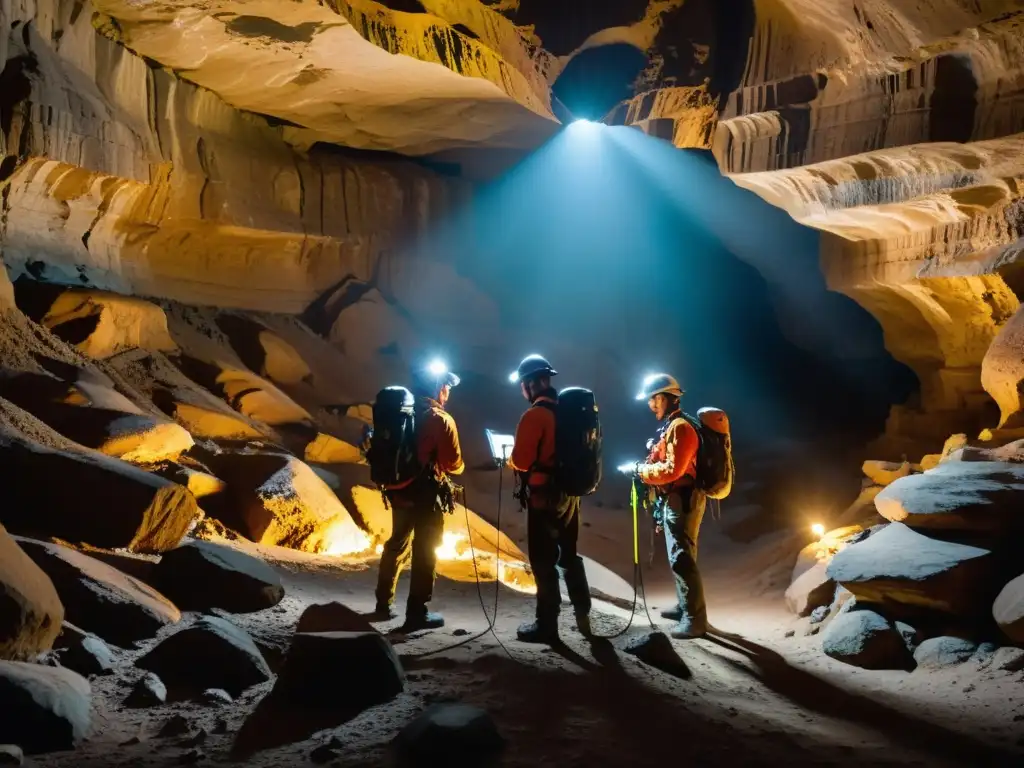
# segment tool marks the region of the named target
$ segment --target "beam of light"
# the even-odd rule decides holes
[[[631,461],[618,465],[616,468],[617,471],[624,474],[632,474],[636,469],[637,465],[637,461]]]
[[[820,539],[823,537],[826,531],[824,525],[820,523],[816,523],[811,526],[812,533]]]

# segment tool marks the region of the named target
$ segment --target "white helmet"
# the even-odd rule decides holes
[[[681,397],[684,393],[678,382],[673,376],[663,373],[658,373],[647,376],[644,380],[640,392],[637,394],[636,399],[642,401],[650,398],[657,394],[667,394]]]

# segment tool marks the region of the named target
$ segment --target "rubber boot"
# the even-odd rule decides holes
[[[702,622],[692,620],[689,618],[682,618],[670,632],[671,637],[677,639],[698,639],[706,636],[707,625],[706,621]]]
[[[682,609],[678,604],[673,607],[663,610],[660,613],[661,617],[673,621],[678,622],[682,619],[683,613]]]
[[[411,632],[421,630],[437,629],[443,627],[445,623],[443,616],[440,613],[428,612],[419,613],[407,615],[406,620],[402,628],[402,632]]]
[[[387,604],[378,603],[373,613],[368,618],[374,621],[384,621],[398,618],[398,614],[392,606]]]
[[[589,638],[593,636],[593,632],[589,614],[587,613],[576,613],[575,616],[576,624],[577,628],[582,635]]]
[[[558,642],[558,636],[557,627],[554,623],[540,622],[535,621],[521,625],[517,631],[517,638],[521,641],[526,643],[547,644],[554,644]]]

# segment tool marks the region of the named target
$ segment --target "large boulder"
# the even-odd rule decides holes
[[[914,658],[918,668],[931,669],[939,669],[960,664],[970,659],[978,649],[978,645],[972,641],[956,637],[946,636],[939,636],[925,640],[914,650]]]
[[[909,670],[913,667],[912,657],[902,635],[894,624],[874,611],[860,608],[841,611],[828,625],[822,635],[822,647],[826,655],[839,661],[865,669]]]
[[[219,608],[232,613],[245,613],[259,611],[276,605],[284,597],[284,588],[277,573],[262,561],[224,544],[202,541],[191,541],[164,554],[153,574],[153,583],[181,609],[198,611],[214,608]]]
[[[251,453],[226,451],[209,457],[210,469],[227,484],[226,491],[204,498],[204,511],[255,542],[288,547],[304,551],[331,554],[347,554],[369,550],[372,541],[355,523],[330,487],[306,464],[292,456],[281,453]]]
[[[0,524],[0,659],[28,659],[51,648],[61,629],[64,613],[63,606],[51,579],[32,561]]]
[[[924,473],[905,477],[894,482],[878,494],[875,500],[877,511],[888,520],[905,523],[913,528],[998,533],[1024,530],[1024,515],[1020,508],[1021,493],[1024,489],[1024,464],[1013,462],[989,462],[947,461]]]
[[[458,756],[457,764],[467,766],[482,765],[495,758],[504,748],[504,741],[491,717],[484,711],[474,706],[460,703],[438,703],[428,708],[400,731],[393,743],[399,756],[412,764],[433,765],[451,764],[453,756]]]
[[[61,650],[59,656],[61,665],[87,677],[94,675],[104,675],[109,674],[114,670],[115,662],[113,654],[108,646],[99,638],[93,635],[86,635]]]
[[[992,610],[994,618],[1002,631],[1014,642],[1024,644],[1024,573],[1009,582],[1000,592],[994,601]]]
[[[27,439],[0,425],[0,482],[5,498],[0,510],[0,520],[11,532],[53,537],[72,542],[84,542],[109,549],[124,548],[137,552],[160,552],[176,547],[197,515],[198,509],[195,499],[187,489],[121,461],[88,451],[75,452],[53,449]]]
[[[866,539],[851,545],[837,554],[827,568],[828,575],[855,595],[859,601],[886,605],[890,612],[905,614],[936,612],[967,618],[977,618],[986,613],[998,588],[998,564],[991,550],[929,538],[902,524],[893,523]]]
[[[874,483],[880,486],[887,486],[896,480],[910,475],[912,471],[912,465],[906,461],[898,463],[874,460],[868,460],[863,463],[862,468],[863,474]]]
[[[150,586],[95,558],[60,545],[15,537],[22,548],[51,579],[66,609],[66,615],[69,622],[115,645],[126,647],[137,641],[152,638],[162,627],[180,621],[180,612],[172,603]]]
[[[804,572],[787,589],[785,595],[786,604],[789,610],[801,617],[808,616],[817,608],[830,605],[833,600],[836,589],[836,582],[827,574],[827,562],[820,562]]]
[[[295,631],[299,633],[349,632],[375,632],[375,629],[366,618],[350,608],[339,602],[309,605],[300,616]]]
[[[167,637],[136,662],[136,667],[155,673],[165,684],[169,690],[197,695],[210,688],[220,688],[235,696],[250,687],[269,680],[272,672],[248,633],[225,619],[214,616],[203,616],[190,627],[184,628]]]
[[[0,743],[16,743],[29,755],[71,749],[89,734],[91,726],[91,691],[89,683],[79,675],[67,669],[15,662],[0,662],[0,700],[3,714],[0,718]]]
[[[392,647],[386,638],[376,632],[323,632],[319,633],[296,633],[273,690],[275,698],[302,707],[324,708],[354,713],[391,700],[404,690],[404,672]]]

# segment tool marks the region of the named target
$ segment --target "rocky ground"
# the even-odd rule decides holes
[[[186,613],[179,625],[165,627],[136,651],[115,651],[112,674],[92,676],[95,734],[77,750],[36,756],[26,764],[61,766],[161,766],[201,760],[212,763],[240,760],[253,767],[313,763],[340,765],[387,764],[395,734],[429,705],[452,700],[475,705],[489,714],[506,744],[502,765],[654,765],[675,758],[705,764],[839,764],[1010,765],[1024,753],[1024,673],[997,669],[990,660],[971,659],[951,668],[905,672],[863,670],[826,658],[808,622],[786,612],[778,592],[753,597],[751,571],[786,545],[765,540],[759,549],[730,544],[722,520],[706,522],[705,555],[715,632],[706,640],[671,643],[677,659],[656,655],[643,661],[623,651],[632,640],[651,631],[641,611],[628,635],[611,641],[586,642],[563,617],[564,649],[526,646],[513,639],[516,625],[530,616],[530,596],[501,587],[496,634],[450,650],[442,650],[485,627],[473,582],[440,578],[434,603],[449,619],[442,631],[390,637],[406,675],[405,689],[392,699],[351,716],[336,709],[359,695],[339,676],[330,680],[336,707],[318,712],[273,704],[273,679],[247,686],[232,702],[187,700],[134,708],[123,703],[144,672],[135,665],[154,645],[201,619],[202,613]],[[310,604],[339,601],[358,612],[371,610],[375,559],[316,556],[270,546],[232,544],[266,560],[280,577],[286,596],[269,609],[242,614],[211,610],[250,634],[272,673],[279,674],[299,618]],[[610,635],[622,627],[626,616],[617,598],[630,595],[627,583],[593,567],[596,588],[613,593],[598,603],[597,631]],[[610,547],[628,519],[623,510],[591,510],[585,541],[592,551]],[[200,655],[177,660],[174,674],[198,677],[198,687],[217,684],[224,663]],[[660,558],[646,572],[652,614],[670,593]],[[370,682],[353,674],[352,684],[387,687],[387,675]],[[484,585],[484,600],[491,606],[494,582]],[[507,526],[514,532],[521,521],[511,516]],[[396,622],[377,626],[387,635]]]

